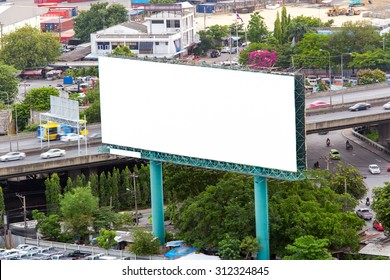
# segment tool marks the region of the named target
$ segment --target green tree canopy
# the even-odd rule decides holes
[[[55,241],[59,240],[59,239],[61,235],[61,228],[60,219],[58,215],[54,214],[47,216],[42,212],[37,211],[36,209],[32,211],[32,215],[33,219],[37,220],[37,227],[36,227],[39,232],[44,238]]]
[[[24,69],[30,67],[34,67],[45,66],[56,61],[61,54],[61,45],[58,39],[58,34],[50,32],[43,32],[39,29],[27,25],[20,28],[15,31],[5,35],[2,39],[2,47],[0,50],[0,60],[4,61],[7,65],[11,65],[18,69]]]
[[[307,235],[312,235],[317,238],[329,240],[328,250],[342,250],[355,252],[359,247],[359,237],[357,233],[364,226],[364,221],[358,218],[354,212],[354,208],[358,202],[348,194],[337,194],[327,186],[327,180],[317,179],[315,174],[308,173],[308,179],[303,181],[291,182],[282,182],[274,180],[270,180],[269,185],[269,206],[270,234],[271,238],[270,243],[271,252],[280,256],[285,256],[285,248],[288,244],[292,244],[296,238]]]
[[[296,45],[295,50],[296,55],[291,58],[293,59],[295,68],[305,67],[308,68],[314,68],[329,69],[329,53],[319,50],[323,48],[323,46],[327,44],[329,38],[328,35],[323,35],[312,32],[307,32],[304,36],[302,40]]]
[[[215,186],[209,185],[205,191],[193,198],[188,198],[178,212],[179,213],[175,224],[179,230],[179,237],[196,247],[216,247],[220,241],[224,239],[226,232],[231,238],[240,240],[247,236],[255,236],[253,190],[253,180],[240,175],[226,173],[224,177]]]
[[[8,104],[10,105],[13,103],[17,93],[18,93],[18,87],[19,81],[16,77],[17,73],[17,71],[14,67],[6,65],[0,62],[0,102],[4,104]]]
[[[65,193],[63,198],[60,203],[61,205],[61,213],[63,217],[66,224],[74,235],[76,235],[79,239],[82,243],[85,235],[89,233],[89,227],[92,226],[93,217],[93,213],[98,209],[98,198],[92,195],[90,187],[84,187],[82,188],[76,188],[71,192]]]
[[[376,218],[380,220],[382,224],[387,231],[388,232],[390,228],[390,182],[386,182],[384,186],[382,187],[378,187],[373,189],[373,202],[372,207],[375,212],[376,216]]]
[[[128,57],[136,57],[136,55],[132,52],[128,46],[117,46],[112,53],[113,56]]]
[[[98,243],[100,247],[105,249],[107,250],[118,243],[115,239],[116,235],[115,231],[108,230],[104,229],[102,229],[99,231],[100,235],[96,238]]]
[[[78,17],[75,19],[74,28],[76,35],[80,39],[85,42],[90,42],[90,34],[103,29],[109,27],[128,21],[127,11],[125,7],[121,4],[111,4],[110,6],[108,2],[101,3],[91,4],[91,8],[87,11],[81,11]]]
[[[333,33],[329,36],[329,40],[328,44],[333,50],[339,54],[344,53],[349,53],[354,52],[362,54],[368,51],[374,51],[377,49],[382,47],[382,41],[378,31],[376,27],[372,25],[370,21],[356,21],[358,22],[346,21],[342,26],[340,30]]]
[[[135,228],[132,233],[133,239],[133,243],[131,246],[130,251],[137,255],[149,255],[158,254],[159,252],[160,242],[158,238],[153,236],[154,235],[150,232],[139,228]]]
[[[260,14],[259,12],[254,12],[251,16],[251,17],[248,24],[247,33],[247,37],[250,42],[257,42],[257,43],[261,42],[265,42],[268,36],[269,36],[269,32],[263,18]]]
[[[39,88],[33,88],[27,93],[23,102],[25,104],[31,109],[39,111],[45,111],[50,110],[50,97],[51,95],[55,96],[59,96],[59,92],[57,89],[50,87],[43,87]]]
[[[292,245],[287,245],[286,249],[288,254],[282,260],[331,260],[332,256],[328,249],[327,249],[329,241],[326,239],[319,239],[311,235],[308,235],[297,238]]]

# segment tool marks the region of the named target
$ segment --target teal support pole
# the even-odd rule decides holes
[[[270,260],[269,241],[269,234],[268,211],[268,202],[267,179],[259,176],[255,176],[254,179],[255,211],[256,231],[256,237],[258,238],[261,248],[257,255],[257,260]]]
[[[164,217],[163,192],[162,164],[163,163],[155,161],[150,161],[150,173],[151,193],[152,215],[152,231],[154,236],[159,238],[161,244],[165,243]]]

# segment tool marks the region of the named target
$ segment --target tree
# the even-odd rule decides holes
[[[389,230],[390,228],[390,182],[386,182],[384,186],[382,187],[378,187],[373,189],[373,200],[372,209],[375,211],[376,217],[379,221],[380,220],[385,229]]]
[[[249,54],[248,63],[252,69],[258,69],[271,68],[275,66],[277,58],[277,55],[275,51],[271,53],[267,50],[262,51],[258,50],[259,51],[252,52]]]
[[[64,191],[64,193],[72,191],[74,187],[73,185],[73,181],[72,181],[71,177],[68,177]]]
[[[354,52],[362,54],[368,51],[374,51],[381,47],[381,38],[379,34],[376,29],[376,27],[372,25],[370,21],[364,20],[366,21],[358,21],[356,22],[348,21],[343,24],[339,31],[337,31],[329,35],[329,46],[331,46],[333,50],[337,50],[337,53],[347,53]]]
[[[115,239],[116,235],[115,231],[108,230],[104,229],[102,229],[99,231],[100,235],[96,239],[100,247],[101,247],[107,250],[118,243]]]
[[[117,218],[118,220],[118,215],[113,211],[111,207],[107,206],[104,206],[97,209],[93,212],[93,217],[92,221],[93,227],[95,232],[97,232],[101,229],[113,229],[113,224],[116,223]]]
[[[164,196],[168,201],[175,202],[181,202],[185,200],[190,197],[193,197],[198,195],[205,190],[207,186],[212,185],[216,185],[219,180],[223,177],[225,173],[221,171],[211,170],[204,171],[206,170],[204,168],[192,167],[182,165],[172,164],[165,164],[163,169],[164,185]],[[143,181],[149,182],[149,179],[142,179],[141,177],[140,182],[145,182]],[[149,173],[145,172],[145,176]]]
[[[307,235],[298,238],[295,240],[293,245],[288,244],[286,248],[287,254],[282,260],[331,260],[333,259],[331,254],[327,248],[329,241],[326,239],[319,239],[311,235]]]
[[[376,83],[381,82],[385,82],[386,79],[385,76],[386,73],[378,69],[373,70],[369,69],[365,69],[367,70],[359,70],[357,74],[358,78],[358,82],[360,85]]]
[[[291,20],[287,14],[287,10],[285,6],[282,7],[281,18],[281,32],[280,41],[282,44],[287,43],[288,39],[288,34],[287,32],[288,28],[289,23],[290,25],[290,20]]]
[[[76,19],[75,18],[74,28],[76,35],[76,37],[80,38],[83,42],[90,42],[90,34],[95,33],[95,32],[127,21],[128,20],[127,11],[125,7],[121,4],[113,4],[109,5],[108,1],[103,3],[90,4],[92,5],[88,11],[81,11]]]
[[[132,205],[131,194],[131,190],[130,171],[127,165],[122,171],[121,174],[121,183],[119,186],[119,192],[121,195],[119,196],[120,206],[121,204],[121,209],[124,209],[131,210]]]
[[[158,238],[153,236],[151,232],[143,230],[139,228],[137,228],[133,230],[132,235],[133,239],[133,243],[130,249],[130,251],[137,255],[149,255],[158,254],[159,252],[160,242]]]
[[[14,67],[3,64],[0,61],[0,101],[4,104],[9,104],[9,105],[13,103],[17,93],[18,93],[18,87],[19,81],[16,77],[17,73],[17,71]]]
[[[132,52],[128,46],[118,46],[113,50],[112,55],[112,56],[127,57],[136,57],[136,55]]]
[[[293,243],[296,238],[306,235],[311,235],[320,239],[326,239],[329,241],[328,250],[333,251],[356,252],[359,248],[360,239],[357,233],[364,226],[364,221],[358,218],[354,212],[357,202],[349,193],[337,194],[327,185],[332,183],[324,177],[326,179],[319,179],[314,175],[317,174],[308,172],[306,177],[310,178],[303,181],[289,182],[282,182],[274,180],[269,180],[269,206],[270,234],[271,238],[270,243],[271,252],[282,257],[286,254],[286,246]]]
[[[219,242],[218,245],[219,248],[218,253],[222,260],[237,260],[241,259],[240,254],[240,241],[237,239],[231,238],[229,234],[225,234],[225,235],[224,239]]]
[[[87,121],[87,122],[92,123],[99,122],[101,121],[100,106],[100,88],[98,83],[96,83],[93,90],[87,91],[85,101],[89,103],[89,107],[85,109],[83,113],[85,114]]]
[[[240,246],[241,254],[245,256],[244,259],[250,259],[250,258],[253,253],[257,253],[261,248],[262,250],[262,246],[259,245],[258,238],[251,236],[246,236],[241,242]]]
[[[59,216],[54,214],[47,216],[42,212],[37,211],[36,209],[32,211],[32,216],[34,220],[37,220],[37,224],[36,228],[44,238],[55,241],[59,240],[59,239],[61,235],[61,226]]]
[[[60,179],[57,173],[52,173],[50,180],[48,177],[45,181],[45,185],[46,189],[45,192],[47,208],[47,212],[50,214],[59,214],[60,207],[61,191]]]
[[[42,87],[40,88],[33,88],[27,93],[23,102],[23,103],[27,105],[30,109],[40,111],[46,111],[50,110],[50,96],[59,96],[59,92],[57,89],[49,87]]]
[[[61,56],[61,45],[58,39],[58,34],[50,32],[43,32],[39,29],[26,25],[26,26],[19,28],[15,31],[4,35],[2,39],[2,47],[0,50],[0,58],[5,64],[13,66],[18,69],[24,69],[30,67],[35,67],[44,66],[54,62]]]
[[[90,187],[86,187],[82,188],[76,188],[71,192],[65,193],[63,198],[61,201],[61,213],[64,219],[65,223],[73,233],[75,238],[76,235],[82,244],[84,240],[84,236],[89,233],[89,228],[92,224],[93,218],[93,214],[98,208],[98,199],[92,195]]]
[[[89,180],[89,184],[91,188],[91,191],[94,196],[99,198],[99,176],[96,174],[91,174]]]
[[[287,40],[288,41],[292,41],[292,40],[297,43],[298,42],[302,39],[307,32],[314,27],[329,27],[333,24],[333,20],[330,20],[323,24],[319,18],[303,16],[302,15],[289,20],[288,19],[287,36],[286,34]]]
[[[247,32],[247,37],[250,42],[265,42],[266,38],[270,35],[268,31],[263,17],[261,17],[259,12],[254,12],[251,16],[250,20],[249,20]]]
[[[327,44],[329,36],[323,35],[312,32],[307,32],[304,36],[302,40],[296,45],[295,50],[296,55],[294,55],[292,59],[293,59],[295,68],[303,67],[310,68],[317,68],[328,69],[329,65],[329,56],[327,52],[319,51],[323,46]]]
[[[175,225],[179,230],[179,237],[196,247],[216,247],[220,241],[224,239],[226,233],[232,238],[240,240],[246,236],[255,236],[255,225],[253,193],[253,180],[237,174],[225,173],[225,176],[214,186],[210,185],[205,190],[195,197],[189,197],[182,205],[178,212]]]
[[[104,172],[103,171],[100,175],[99,180],[99,205],[102,206],[108,206],[109,204],[109,190],[107,184],[107,178]]]
[[[274,21],[274,26],[273,35],[278,42],[279,43],[281,44],[282,42],[282,32],[281,23],[280,19],[279,12],[277,12],[277,16],[275,22]]]
[[[329,174],[329,187],[339,194],[348,193],[357,200],[362,199],[367,191],[363,178],[359,172],[356,168],[349,164],[338,164],[334,173]]]

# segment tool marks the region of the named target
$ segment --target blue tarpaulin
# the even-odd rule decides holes
[[[197,248],[185,246],[179,246],[167,252],[164,256],[170,259],[175,259],[189,254],[197,250]]]

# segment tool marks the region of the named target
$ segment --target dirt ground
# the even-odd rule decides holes
[[[334,20],[333,27],[340,27],[345,21],[352,21],[354,22],[364,20],[372,21],[376,19],[368,17],[363,17],[363,13],[371,11],[376,12],[383,12],[386,10],[390,10],[390,0],[372,0],[372,4],[368,4],[368,0],[362,0],[362,3],[366,3],[364,7],[356,7],[362,11],[361,15],[349,16],[344,15],[333,17],[327,17],[326,12],[330,7],[319,7],[315,5],[306,4],[296,5],[286,5],[287,12],[292,18],[303,15],[304,16],[309,16],[319,18],[324,22],[330,19]],[[196,25],[198,30],[203,30],[205,25],[207,27],[214,25],[228,25],[236,23],[236,17],[234,13],[226,14],[206,14],[198,13],[196,16]],[[264,19],[264,21],[269,30],[272,30],[276,19],[277,13],[281,13],[282,8],[280,7],[277,9],[263,9],[257,10]],[[243,21],[245,28],[250,20],[250,14],[239,14]],[[345,0],[339,5],[347,6],[349,1]]]

